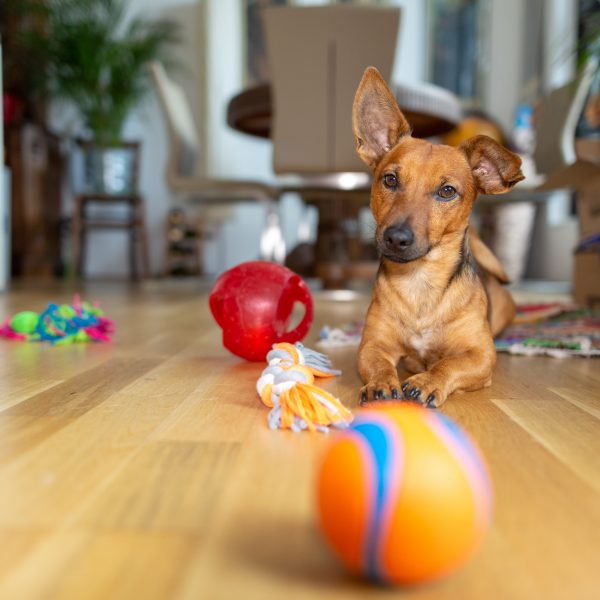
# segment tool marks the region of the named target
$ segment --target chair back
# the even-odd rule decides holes
[[[367,170],[355,153],[351,116],[354,96],[364,70],[368,66],[376,66],[387,80],[391,77],[400,20],[400,10],[394,7],[339,6],[286,6],[266,8],[263,13],[269,65],[273,92],[273,165],[275,173],[293,173],[306,174],[361,171]]]
[[[536,146],[534,152],[534,158],[538,172],[542,174],[548,174],[575,163],[577,159],[575,147],[576,128],[584,107],[597,67],[596,60],[590,60],[580,72],[574,81],[552,91],[541,103],[536,118]]]
[[[149,68],[155,88],[167,125],[170,142],[170,149],[167,167],[167,179],[171,184],[181,178],[191,177],[196,174],[199,160],[200,143],[192,112],[183,89],[168,76],[162,64],[158,62],[151,62]]]

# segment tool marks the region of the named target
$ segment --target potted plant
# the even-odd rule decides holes
[[[23,21],[21,40],[22,55],[20,59],[25,69],[31,64],[33,83],[37,90],[48,98],[66,101],[75,106],[82,120],[87,185],[96,192],[111,193],[122,193],[130,190],[133,185],[136,144],[122,144],[121,136],[125,122],[130,113],[148,93],[150,86],[146,65],[153,60],[168,60],[168,50],[178,39],[179,30],[175,23],[165,20],[149,20],[142,17],[126,18],[127,0],[13,0],[16,9],[27,16]]]

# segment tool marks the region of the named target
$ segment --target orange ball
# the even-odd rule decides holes
[[[321,529],[333,550],[351,571],[384,583],[411,584],[435,579],[450,573],[467,560],[481,541],[490,521],[492,501],[491,483],[482,456],[466,433],[454,422],[443,414],[411,404],[377,405],[358,415],[351,427],[335,437],[323,460],[318,477],[318,505]]]
[[[502,131],[497,124],[489,119],[480,116],[472,115],[464,118],[456,127],[446,134],[442,136],[442,142],[448,145],[457,147],[466,140],[477,135],[487,135],[502,145],[506,145],[506,140]]]

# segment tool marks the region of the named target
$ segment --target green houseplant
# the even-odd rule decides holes
[[[147,63],[153,60],[169,61],[168,50],[179,40],[179,30],[176,24],[167,20],[151,20],[140,17],[127,18],[127,0],[17,0],[13,3],[22,14],[26,14],[21,37],[22,54],[20,58],[24,68],[30,68],[30,76],[35,89],[47,98],[69,102],[76,108],[83,124],[83,137],[94,142],[93,146],[87,145],[86,169],[106,168],[105,157],[109,156],[109,163],[115,165],[115,154],[109,150],[120,144],[124,124],[131,111],[141,102],[150,90],[150,81],[147,70]],[[102,177],[94,185],[102,187]]]

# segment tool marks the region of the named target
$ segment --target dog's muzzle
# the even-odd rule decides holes
[[[382,255],[392,261],[402,263],[411,261],[424,255],[428,251],[419,248],[415,241],[415,236],[413,230],[407,223],[399,225],[393,225],[387,228],[383,233],[379,246]]]

